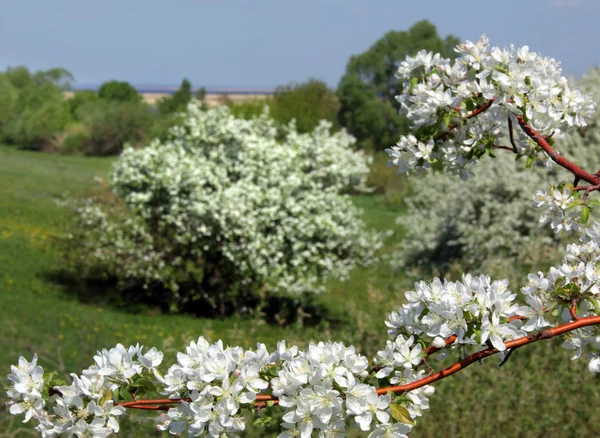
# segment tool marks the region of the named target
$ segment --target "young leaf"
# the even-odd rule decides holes
[[[584,205],[582,208],[581,215],[581,222],[584,224],[588,222],[590,215],[590,211],[589,207]]]
[[[526,168],[531,168],[535,160],[535,157],[531,156],[528,156],[527,159],[526,164]]]
[[[567,205],[568,208],[572,208],[576,206],[583,205],[585,202],[581,199],[577,199],[571,202]]]
[[[414,425],[415,423],[410,416],[409,412],[404,406],[397,404],[390,404],[390,410],[393,417],[398,421],[410,425]]]
[[[588,205],[594,207],[600,207],[600,201],[596,199],[591,199],[593,200],[588,200]]]

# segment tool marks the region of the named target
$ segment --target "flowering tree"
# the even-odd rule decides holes
[[[544,273],[530,274],[519,305],[506,280],[492,281],[489,277],[465,275],[457,283],[438,279],[415,284],[415,289],[406,293],[406,303],[385,322],[392,337],[370,362],[352,347],[333,342],[310,344],[305,352],[282,341],[272,353],[261,343],[253,350],[224,346],[221,340],[211,345],[202,336],[180,353],[164,375],[158,369],[164,355],[154,348],[144,352],[140,345],[127,348],[121,345],[97,353],[94,364],[68,385],[53,380],[53,374],[45,375],[35,356],[30,363],[22,357],[9,376],[10,412],[35,419],[42,435],[108,436],[119,431],[118,419],[129,409],[166,410],[159,418],[158,428],[174,434],[233,436],[245,429],[243,411],[267,410],[257,421],[267,422],[269,409],[284,409],[281,437],[343,436],[348,418],[365,431],[371,430],[370,437],[405,437],[427,406],[434,384],[493,354],[505,362],[515,350],[529,344],[563,335],[565,349],[574,350],[576,359],[589,349],[589,371],[600,374],[600,287],[600,223],[589,224],[590,211],[598,205],[588,195],[600,187],[600,175],[586,171],[556,152],[554,145],[566,131],[583,126],[595,108],[589,97],[569,88],[556,61],[531,52],[526,48],[489,48],[485,35],[477,43],[467,42],[456,48],[461,55],[454,63],[426,51],[404,61],[398,71],[404,82],[404,92],[398,97],[404,113],[412,120],[413,130],[388,151],[401,172],[440,168],[467,179],[479,159],[503,149],[533,163],[534,159],[550,160],[574,174],[574,183],[561,183],[537,191],[534,205],[542,210],[541,220],[557,231],[580,232],[580,243],[568,245],[562,264]],[[425,358],[457,351],[460,359],[446,369],[431,371]],[[147,391],[163,394],[163,399],[141,399]],[[506,139],[501,128],[506,123]]]

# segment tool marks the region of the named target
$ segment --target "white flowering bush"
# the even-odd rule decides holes
[[[166,411],[157,417],[157,428],[178,435],[185,432],[192,436],[237,436],[245,430],[244,410],[258,416],[257,424],[268,424],[273,409],[283,411],[280,437],[341,437],[350,424],[370,433],[369,437],[406,437],[426,410],[435,389],[431,385],[495,354],[504,364],[517,348],[563,335],[563,347],[574,352],[574,359],[587,356],[589,371],[600,375],[600,223],[588,220],[595,205],[589,194],[600,189],[600,176],[587,172],[555,151],[550,140],[575,126],[583,126],[594,107],[587,97],[569,88],[556,61],[529,52],[527,48],[490,49],[484,36],[478,43],[466,42],[457,48],[463,54],[452,64],[436,55],[422,52],[402,64],[398,73],[406,79],[405,94],[398,97],[415,128],[388,152],[403,172],[437,167],[467,178],[479,159],[498,148],[535,158],[544,154],[576,178],[536,192],[535,199],[543,219],[554,231],[579,233],[579,243],[568,245],[561,264],[544,272],[531,273],[519,294],[511,291],[507,281],[465,274],[459,282],[438,279],[416,283],[414,289],[405,293],[406,303],[390,314],[385,324],[391,337],[370,361],[353,347],[331,342],[311,343],[305,351],[281,341],[273,352],[260,343],[254,351],[225,346],[221,340],[211,344],[202,337],[191,343],[164,372],[162,354],[154,348],[144,353],[141,346],[120,346],[97,353],[95,364],[67,385],[53,380],[36,362],[21,358],[9,376],[9,410],[36,422],[36,429],[44,436],[108,436],[119,432],[119,420],[129,408]],[[426,360],[431,356],[456,355],[456,363],[435,372]],[[510,147],[500,143],[500,125],[510,120]],[[163,398],[141,398],[147,391]],[[511,131],[518,124],[520,134]]]
[[[124,213],[119,215],[88,203],[79,206],[79,227],[72,240],[79,249],[77,253],[86,265],[104,265],[128,287],[143,285],[146,291],[174,308],[199,307],[199,302],[210,303],[208,307],[224,314],[252,304],[262,292],[297,296],[321,291],[323,280],[330,277],[343,278],[354,265],[372,261],[380,244],[378,236],[366,230],[360,211],[354,207],[345,192],[366,190],[369,160],[363,153],[352,150],[354,139],[344,131],[331,134],[329,122],[322,122],[311,134],[298,134],[293,124],[287,127],[285,140],[277,140],[277,127],[267,114],[251,120],[236,119],[226,107],[205,111],[193,101],[179,125],[173,128],[167,141],[155,141],[143,149],[126,149],[116,163],[111,182],[112,191],[123,205]]]

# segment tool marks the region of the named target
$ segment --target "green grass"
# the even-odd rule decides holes
[[[382,261],[369,268],[356,268],[347,282],[331,281],[328,293],[317,299],[339,322],[325,322],[315,327],[269,325],[259,319],[238,318],[210,319],[178,315],[160,315],[151,312],[132,314],[104,305],[85,303],[78,300],[72,290],[53,281],[52,273],[58,269],[56,241],[68,228],[70,219],[66,210],[55,202],[67,192],[72,196],[81,195],[94,188],[94,177],[105,178],[111,167],[111,160],[35,153],[0,146],[0,380],[9,372],[9,366],[21,355],[29,357],[36,351],[43,367],[64,372],[77,371],[90,365],[95,350],[118,343],[140,343],[165,350],[167,362],[192,339],[202,335],[211,340],[222,339],[228,344],[250,347],[261,341],[272,347],[280,338],[303,346],[312,340],[338,340],[357,345],[365,354],[373,354],[386,340],[384,321],[388,312],[402,302],[401,288],[407,285],[407,280],[393,275],[386,262]],[[600,407],[600,386],[588,371],[584,361],[569,361],[569,354],[559,348],[560,342],[537,345],[517,351],[506,365],[499,369],[494,358],[436,384],[438,394],[432,398],[432,408],[419,423],[413,436],[597,436],[600,428],[597,418]],[[399,210],[390,206],[386,196],[355,196],[354,203],[365,210],[365,220],[371,227],[382,230],[393,229],[390,246],[401,238],[401,231],[393,224]],[[0,409],[0,435],[16,431],[21,425]],[[139,437],[151,434],[151,429],[136,427]],[[128,425],[125,435],[132,435],[135,431]],[[437,368],[442,365],[432,360],[431,365]]]

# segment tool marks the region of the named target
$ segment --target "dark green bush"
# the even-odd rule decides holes
[[[184,79],[181,84],[180,88],[171,96],[165,96],[157,102],[156,106],[160,114],[165,115],[172,114],[178,112],[184,111],[192,98],[192,86],[189,80]]]
[[[131,102],[136,103],[141,102],[142,98],[134,87],[127,82],[112,80],[102,84],[98,92],[99,98],[111,101],[126,102]]]
[[[147,105],[141,103],[98,100],[94,102],[89,102],[80,109],[80,118],[86,126],[88,131],[88,136],[85,142],[84,149],[85,154],[102,156],[119,154],[123,149],[124,144],[129,143],[135,146],[141,145],[147,138],[152,126],[152,118]]]

